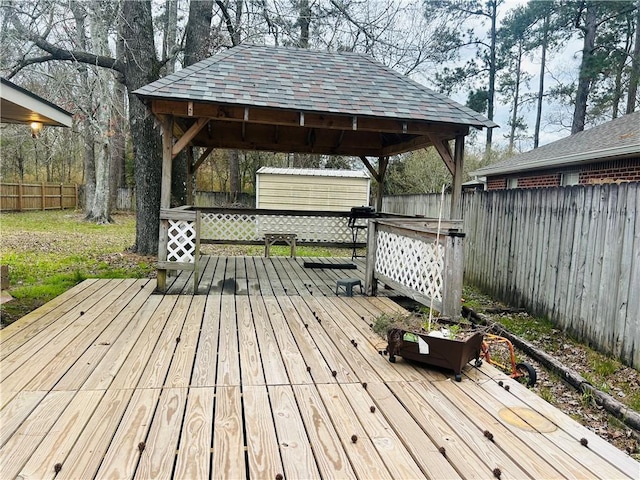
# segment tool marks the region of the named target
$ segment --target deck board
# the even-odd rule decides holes
[[[3,355],[0,389],[0,478],[215,478],[333,478],[493,478],[493,468],[500,468],[503,478],[638,478],[639,464],[490,365],[464,367],[462,383],[452,382],[452,374],[399,360],[393,365],[380,352],[387,345],[371,331],[370,324],[380,313],[401,310],[390,298],[335,297],[335,279],[363,275],[360,262],[357,270],[303,269],[303,259],[206,257],[197,295],[187,294],[194,288],[185,271],[171,282],[180,293],[155,294],[153,280],[88,280],[60,299],[18,321],[0,340]],[[589,440],[588,449],[580,445],[581,437]],[[494,434],[493,442],[484,435],[484,429]],[[511,383],[508,393],[498,381]],[[53,466],[62,464],[57,476]]]

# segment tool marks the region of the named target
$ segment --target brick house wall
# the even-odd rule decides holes
[[[517,179],[517,188],[534,188],[557,187],[561,185],[563,175],[578,173],[578,184],[594,184],[628,182],[635,182],[640,181],[640,156],[635,158],[606,161],[555,169],[539,170],[532,172],[520,172],[512,174],[491,176],[487,178],[487,190],[506,189],[510,180]]]

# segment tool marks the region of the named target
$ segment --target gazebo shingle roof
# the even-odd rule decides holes
[[[148,99],[165,99],[218,103],[359,116],[371,116],[407,120],[415,120],[491,128],[497,125],[480,114],[376,62],[365,55],[349,52],[324,52],[288,47],[245,45],[232,48],[138,89],[133,93]]]

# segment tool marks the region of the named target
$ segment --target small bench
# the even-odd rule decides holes
[[[345,279],[338,279],[336,283],[336,295],[339,296],[340,289],[343,289],[348,297],[353,297],[353,289],[356,285],[360,288],[360,292],[362,295],[362,285],[360,279],[352,278]]]
[[[272,233],[265,233],[264,237],[265,245],[265,257],[270,257],[270,248],[274,243],[279,242],[283,242],[290,246],[291,250],[291,257],[294,258],[296,257],[296,234]]]

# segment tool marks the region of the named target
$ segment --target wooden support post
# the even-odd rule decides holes
[[[60,183],[60,208],[61,210],[65,208],[64,203],[64,187],[63,183]]]
[[[173,136],[172,132],[173,126],[173,119],[167,116],[162,123],[163,132],[162,139],[162,169],[161,190],[160,209],[166,209],[170,208],[171,182]],[[168,220],[160,219],[159,238],[158,263],[167,262],[168,244]],[[164,268],[158,268],[157,275],[157,289],[161,292],[166,291],[166,286],[167,270]]]
[[[78,183],[74,184],[74,204],[76,209],[78,208]]]
[[[194,180],[194,176],[193,147],[186,147],[187,165],[187,174],[186,197],[186,201],[187,205],[194,205],[194,195],[193,190]]]
[[[43,212],[45,209],[46,211],[46,205],[45,182],[42,182],[41,185],[41,204]]]
[[[461,205],[462,183],[463,167],[464,145],[464,135],[460,135],[455,138],[454,157],[455,170],[453,173],[453,183],[450,214],[450,219],[462,219]]]
[[[376,251],[377,243],[376,239],[378,223],[372,218],[368,223],[367,240],[366,264],[365,277],[365,293],[369,296],[375,296],[377,293],[377,281],[375,277],[375,269]]]
[[[464,233],[449,233],[445,238],[445,247],[442,297],[443,315],[457,321],[461,314],[461,304],[463,281],[464,257]]]

